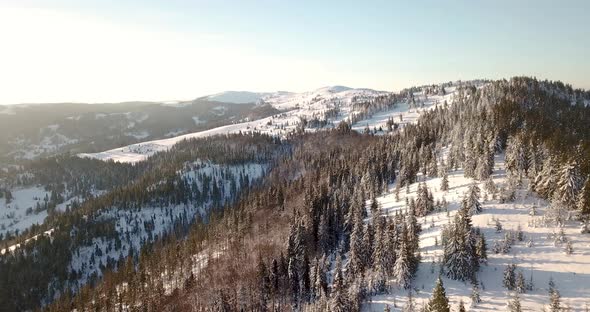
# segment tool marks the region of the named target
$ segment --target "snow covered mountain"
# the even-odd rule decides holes
[[[215,101],[222,102],[239,104],[252,103],[256,103],[265,97],[271,95],[272,93],[259,92],[239,91],[227,91],[207,96],[205,98],[211,101]]]
[[[160,138],[170,137],[238,122],[244,120],[262,118],[278,112],[268,105],[257,105],[253,103],[239,104],[201,99],[191,101],[159,103],[155,102],[141,102],[93,104],[70,103],[17,105],[0,106],[0,158],[15,161],[22,159],[32,159],[59,154],[65,152],[100,151],[123,145]]]
[[[473,216],[473,226],[479,228],[488,242],[488,256],[479,274],[479,302],[474,302],[472,285],[442,276],[451,306],[457,306],[461,300],[472,311],[505,311],[509,292],[503,285],[504,268],[512,264],[516,266],[516,274],[522,273],[526,282],[531,284],[525,295],[521,295],[521,304],[531,311],[542,311],[547,302],[546,287],[552,278],[564,298],[563,306],[580,308],[588,304],[590,289],[590,237],[580,233],[579,222],[569,221],[561,228],[554,227],[551,222],[551,203],[540,198],[529,189],[530,180],[514,190],[514,200],[505,200],[501,194],[512,187],[507,174],[504,155],[496,155],[493,173],[487,183],[464,177],[464,170],[456,170],[448,173],[448,190],[441,190],[442,178],[420,177],[421,182],[410,184],[407,192],[403,191],[396,195],[395,187],[376,199],[383,214],[392,217],[407,210],[406,201],[419,198],[420,189],[426,187],[435,201],[440,202],[444,199],[446,204],[432,214],[418,219],[422,229],[419,245],[422,258],[414,284],[415,291],[413,295],[414,305],[424,306],[432,294],[432,288],[441,271],[444,253],[440,237],[444,228],[452,223],[472,185],[476,185],[481,190],[482,212]],[[389,294],[376,295],[368,302],[363,311],[383,311],[386,305],[394,312],[408,304],[408,289],[393,287]]]
[[[102,152],[37,160],[0,171],[0,261],[0,290],[14,284],[19,290],[17,297],[0,292],[0,302],[13,308],[25,302],[28,309],[53,301],[66,288],[78,293],[87,285],[98,285],[76,309],[123,306],[179,308],[170,301],[193,307],[207,307],[232,302],[255,311],[261,303],[259,298],[271,298],[265,304],[286,311],[313,309],[323,311],[336,306],[342,311],[407,311],[411,299],[415,306],[424,306],[433,295],[432,286],[440,276],[453,311],[462,302],[472,311],[506,310],[506,302],[518,292],[524,308],[538,312],[549,304],[547,285],[559,290],[562,308],[583,309],[588,297],[590,240],[588,235],[590,191],[586,106],[571,104],[572,93],[556,84],[518,77],[510,81],[454,83],[416,87],[392,93],[335,86],[302,93],[281,92],[258,95],[257,102],[235,106],[266,107],[275,113],[188,134],[134,144]],[[211,100],[211,114],[223,114],[226,106]],[[457,267],[471,274],[461,278],[451,274]],[[257,286],[276,277],[275,289]],[[73,307],[62,294],[54,310],[63,311],[60,300]],[[518,290],[510,289],[507,279],[520,283]],[[290,294],[293,284],[302,289]]]
[[[183,140],[232,133],[261,133],[274,136],[285,137],[294,132],[303,130],[310,131],[333,128],[341,121],[346,121],[352,124],[353,130],[362,131],[367,129],[378,130],[382,133],[389,120],[395,117],[397,124],[402,125],[414,122],[421,112],[433,108],[446,102],[451,104],[457,86],[450,85],[445,88],[445,93],[427,94],[425,90],[407,92],[403,95],[363,88],[356,89],[342,86],[334,86],[321,88],[313,91],[300,93],[283,92],[265,93],[231,92],[210,96],[210,100],[216,98],[228,101],[234,95],[234,100],[257,99],[259,103],[269,104],[281,113],[267,117],[224,126],[165,139],[148,141],[130,145],[97,153],[82,153],[77,155],[84,157],[122,162],[134,162],[141,161],[158,152],[165,151],[175,144]]]

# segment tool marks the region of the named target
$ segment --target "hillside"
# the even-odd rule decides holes
[[[448,85],[444,94],[435,93],[427,94],[423,91],[413,92],[408,91],[398,94],[389,93],[365,89],[355,89],[339,86],[321,88],[310,92],[298,93],[279,92],[261,94],[257,101],[269,104],[281,113],[264,118],[220,127],[166,139],[142,142],[98,153],[82,153],[77,155],[84,157],[122,162],[134,162],[141,161],[158,152],[165,151],[175,144],[183,140],[218,135],[241,133],[259,133],[284,138],[302,131],[309,132],[335,128],[340,121],[347,121],[352,123],[353,130],[362,131],[368,129],[383,132],[387,127],[388,120],[395,118],[397,124],[401,126],[415,121],[421,111],[431,109],[446,102],[451,103],[456,86]],[[208,99],[218,99],[216,94]],[[225,99],[220,94],[219,99]],[[227,96],[235,94],[230,92]]]
[[[552,302],[581,311],[587,302],[590,250],[590,157],[588,93],[561,83],[518,77],[510,80],[461,82],[422,86],[386,94],[369,90],[331,87],[300,94],[265,95],[265,104],[282,113],[162,140],[149,141],[97,154],[44,158],[0,171],[0,194],[13,223],[5,228],[0,259],[0,306],[19,311],[43,306],[47,311],[133,310],[162,311],[223,310],[338,311],[399,311],[407,304],[410,292],[416,306],[422,306],[430,299],[435,279],[440,275],[453,310],[461,298],[470,311],[506,310],[506,303],[518,293],[523,309],[535,312]],[[37,205],[42,206],[28,215],[15,205]],[[513,285],[504,283],[506,269],[513,269]],[[481,301],[471,307],[472,289],[476,289]],[[547,292],[551,278],[555,285]]]
[[[589,305],[590,283],[590,236],[581,232],[579,222],[568,220],[560,228],[551,221],[551,204],[529,190],[530,181],[525,180],[522,185],[515,188],[514,199],[504,203],[501,190],[511,189],[504,162],[505,155],[496,155],[494,171],[491,176],[495,190],[477,180],[465,178],[463,170],[453,170],[448,175],[448,191],[441,191],[442,178],[419,177],[420,182],[409,185],[409,194],[403,188],[396,200],[395,185],[386,194],[376,198],[382,214],[392,216],[406,210],[406,199],[416,199],[418,195],[417,189],[426,185],[435,201],[440,202],[444,199],[448,204],[440,210],[419,219],[423,231],[420,235],[421,264],[412,285],[413,299],[417,305],[424,306],[432,294],[432,287],[440,273],[444,250],[440,243],[442,228],[451,223],[470,187],[475,183],[481,191],[482,212],[473,216],[473,226],[481,229],[488,243],[488,258],[478,274],[480,303],[474,302],[472,298],[473,287],[469,282],[458,282],[443,276],[443,281],[451,304],[457,307],[461,299],[471,311],[505,310],[511,294],[503,285],[503,272],[509,264],[517,264],[517,272],[522,272],[527,283],[532,282],[531,289],[521,295],[521,304],[528,311],[541,311],[548,305],[547,292],[549,280],[554,280],[563,299],[563,306],[577,311]],[[407,304],[409,290],[395,288],[388,294],[371,297],[362,311],[382,311],[387,304],[396,312]],[[514,235],[514,240],[508,251],[494,252],[494,246],[505,241],[507,235]],[[570,254],[566,249],[568,241],[573,248]],[[497,224],[501,224],[501,229],[497,230]]]
[[[50,104],[29,104],[0,106],[0,158],[5,163],[16,163],[45,156],[59,155],[65,152],[74,153],[85,151],[98,151],[152,139],[177,136],[181,134],[208,129],[245,120],[262,118],[276,113],[278,111],[263,105],[226,103],[201,99],[173,104],[167,103],[137,102],[105,104],[62,103]]]

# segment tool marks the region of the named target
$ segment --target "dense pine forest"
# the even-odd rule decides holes
[[[402,117],[391,116],[387,129],[352,130],[355,120],[344,120],[329,128],[322,119],[306,122],[323,131],[299,132],[284,138],[253,133],[187,140],[133,165],[63,155],[23,163],[1,172],[0,194],[8,199],[12,185],[44,185],[49,195],[40,209],[49,213],[44,225],[0,236],[0,275],[0,307],[7,311],[45,310],[52,311],[360,311],[372,298],[400,289],[409,294],[402,311],[465,311],[464,303],[450,304],[443,279],[461,282],[472,291],[472,302],[478,302],[482,286],[479,274],[491,253],[507,253],[520,233],[508,234],[503,242],[490,242],[471,219],[483,211],[484,195],[492,194],[497,202],[514,202],[517,191],[524,188],[552,204],[546,219],[557,227],[571,221],[581,226],[581,235],[590,235],[590,93],[562,83],[523,77],[477,84],[464,81],[458,89],[453,103],[439,103],[432,109],[422,112],[415,123],[400,126]],[[419,236],[426,230],[421,222],[436,213],[446,213],[450,216],[435,244],[442,246],[443,255],[432,269],[439,276],[427,303],[413,301],[418,271],[424,269]],[[446,93],[444,84],[408,89],[394,95],[362,104],[367,114],[354,116],[360,121],[404,101],[418,108],[414,93],[419,91],[425,96]],[[428,178],[441,178],[440,191],[449,190],[449,174],[460,172],[472,181],[455,214],[451,216],[445,198],[434,197],[434,190],[425,183]],[[532,286],[515,266],[507,266],[503,274],[504,288],[514,293],[508,306],[511,311],[521,311],[520,297]],[[376,199],[386,193],[405,197],[404,209],[387,214]],[[491,177],[498,156],[504,159],[508,184],[497,188]],[[547,297],[552,311],[562,311],[558,287],[551,281]],[[409,196],[411,186],[416,188],[414,196]]]

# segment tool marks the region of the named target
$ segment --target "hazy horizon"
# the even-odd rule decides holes
[[[9,0],[0,3],[0,33],[7,48],[0,51],[0,104],[77,102],[82,103],[112,103],[134,101],[158,101],[188,100],[225,91],[271,92],[281,90],[299,92],[334,85],[395,91],[411,86],[460,80],[509,78],[523,75],[552,80],[560,80],[577,88],[590,89],[590,63],[586,59],[590,51],[590,26],[586,21],[590,3],[583,1],[556,3],[549,1],[498,1],[472,6],[469,1],[453,1],[442,4],[436,1],[414,4],[385,1],[357,4],[337,2],[313,2],[281,3],[273,1],[252,2],[246,1],[220,3],[213,1],[82,1],[58,0],[50,2],[34,0],[16,1]]]

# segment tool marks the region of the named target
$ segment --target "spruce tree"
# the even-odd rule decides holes
[[[450,312],[449,301],[446,295],[445,289],[442,281],[440,277],[439,277],[436,282],[433,292],[432,296],[428,304],[428,312]]]
[[[412,291],[411,289],[408,293],[406,304],[404,306],[401,311],[404,312],[412,312],[416,311],[416,307],[413,296],[412,295]]]
[[[552,312],[560,312],[561,310],[561,297],[559,291],[555,289],[554,291],[549,294],[550,298],[549,311]]]
[[[574,208],[576,204],[576,200],[578,199],[578,194],[582,188],[584,182],[581,177],[579,166],[574,162],[570,162],[562,167],[559,173],[559,177],[557,181],[557,185],[560,201],[569,207]]]
[[[457,312],[466,312],[466,311],[463,300],[461,299],[459,303]]]
[[[514,264],[510,264],[508,265],[507,265],[504,271],[503,280],[503,285],[506,289],[511,291],[515,289],[516,287],[516,278],[515,273],[516,265]]]
[[[349,261],[347,267],[347,274],[352,277],[359,275],[364,272],[365,266],[366,261],[365,260],[366,250],[363,239],[364,235],[364,223],[361,218],[354,218],[353,230],[350,236],[350,254]]]
[[[477,214],[481,212],[482,211],[482,207],[480,201],[480,189],[478,185],[474,182],[470,187],[467,194],[464,198],[462,202],[462,204],[463,208],[468,210],[471,215]]]
[[[271,284],[266,266],[262,258],[263,257],[259,257],[258,268],[258,275],[259,297],[259,307],[260,311],[266,311],[267,309],[268,302],[270,295]]]
[[[342,275],[342,266],[339,254],[337,257],[335,270],[334,271],[334,275],[331,293],[331,311],[338,312],[344,312],[348,311],[348,306],[346,298],[345,288],[344,283],[344,279]]]
[[[578,196],[577,203],[577,210],[580,215],[580,219],[586,224],[590,223],[590,178],[587,178]],[[589,230],[590,232],[590,229],[586,229]]]
[[[446,268],[446,275],[451,279],[464,281],[472,279],[479,266],[476,251],[474,237],[471,224],[471,218],[466,207],[462,207],[456,215],[454,221],[451,225],[445,239],[444,257],[443,261]]]
[[[522,309],[519,295],[517,294],[519,293],[515,293],[512,297],[512,298],[508,303],[508,308],[510,312],[522,312]]]
[[[448,191],[449,187],[448,175],[445,171],[445,173],[442,178],[441,183],[441,191]]]
[[[477,281],[472,281],[471,303],[471,306],[474,307],[481,302],[480,294],[479,290],[479,286]]]
[[[411,260],[409,257],[409,251],[408,242],[405,240],[401,240],[393,271],[393,275],[396,279],[398,286],[402,288],[407,289],[411,286],[412,275]]]
[[[519,271],[516,276],[516,282],[515,289],[518,293],[522,294],[526,292],[527,287],[526,285],[526,281],[522,272],[523,271]]]

